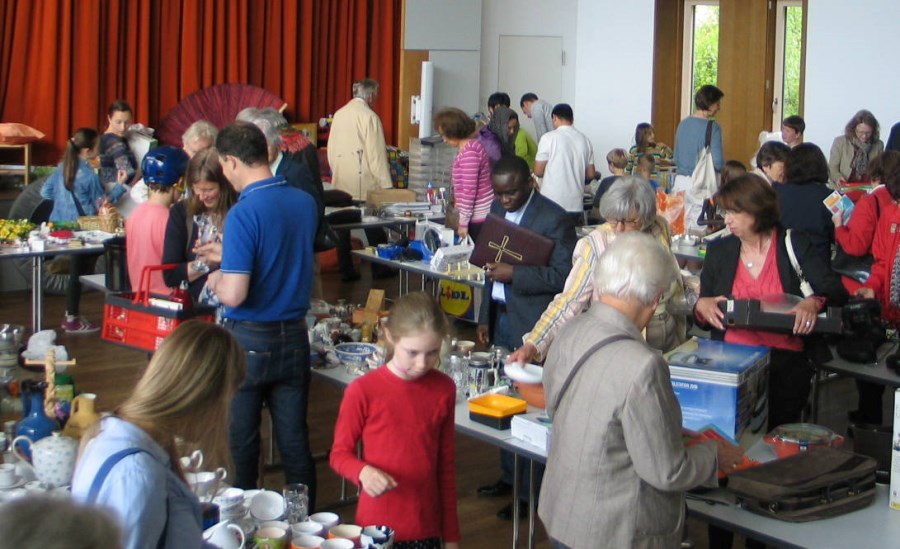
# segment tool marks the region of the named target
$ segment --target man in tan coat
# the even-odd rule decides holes
[[[366,200],[368,191],[380,188],[392,188],[392,183],[388,162],[383,127],[378,115],[370,108],[377,97],[379,86],[377,81],[367,78],[354,83],[352,88],[353,98],[334,115],[328,141],[327,152],[334,188],[349,193],[355,200]],[[337,250],[342,280],[351,281],[359,278],[350,256],[350,235],[348,230],[337,231],[339,239]],[[380,229],[366,229],[366,236],[371,246],[386,242],[384,231]]]
[[[374,79],[363,79],[353,84],[353,98],[334,115],[327,147],[328,160],[332,171],[332,182],[335,188],[346,192],[358,200],[365,200],[368,191],[379,188],[391,188],[392,184],[387,157],[383,126],[378,116],[371,107],[377,97],[379,85]]]

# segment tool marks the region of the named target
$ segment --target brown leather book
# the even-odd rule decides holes
[[[510,222],[495,214],[489,214],[481,229],[469,262],[479,267],[483,267],[487,263],[497,263],[502,262],[512,265],[547,266],[556,243],[551,239],[526,228]]]

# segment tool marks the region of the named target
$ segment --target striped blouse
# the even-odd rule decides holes
[[[488,215],[494,196],[491,181],[491,172],[488,157],[481,143],[476,139],[471,139],[461,147],[452,165],[451,178],[456,206],[460,214],[459,226],[464,229],[471,223],[482,223]]]

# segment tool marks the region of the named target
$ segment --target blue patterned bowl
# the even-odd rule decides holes
[[[366,358],[377,351],[377,345],[370,343],[342,343],[335,346],[335,352],[342,363],[347,364],[347,363],[358,364],[365,362]]]

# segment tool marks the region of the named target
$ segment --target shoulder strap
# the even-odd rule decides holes
[[[713,120],[708,120],[705,137],[705,147],[709,148],[711,144],[711,140],[713,129]]]
[[[125,457],[141,452],[146,452],[139,448],[130,448],[119,451],[113,454],[102,464],[93,480],[88,493],[87,499],[88,503],[95,503],[97,497],[100,489],[109,473],[114,466]]]
[[[618,334],[604,339],[590,347],[579,359],[575,364],[562,385],[561,389],[554,402],[553,409],[557,410],[563,396],[572,382],[575,376],[589,357],[591,356],[601,348],[616,341],[630,339],[630,336],[623,334]]]
[[[792,229],[787,229],[785,235],[785,245],[792,267],[800,281],[801,291],[804,297],[808,297],[814,293],[813,289],[804,275],[801,267],[796,256],[792,242]]]
[[[76,196],[73,189],[69,189],[67,188],[73,200],[75,206],[79,215],[83,217],[86,215],[84,209],[79,201]],[[74,187],[74,181],[73,184]]]

